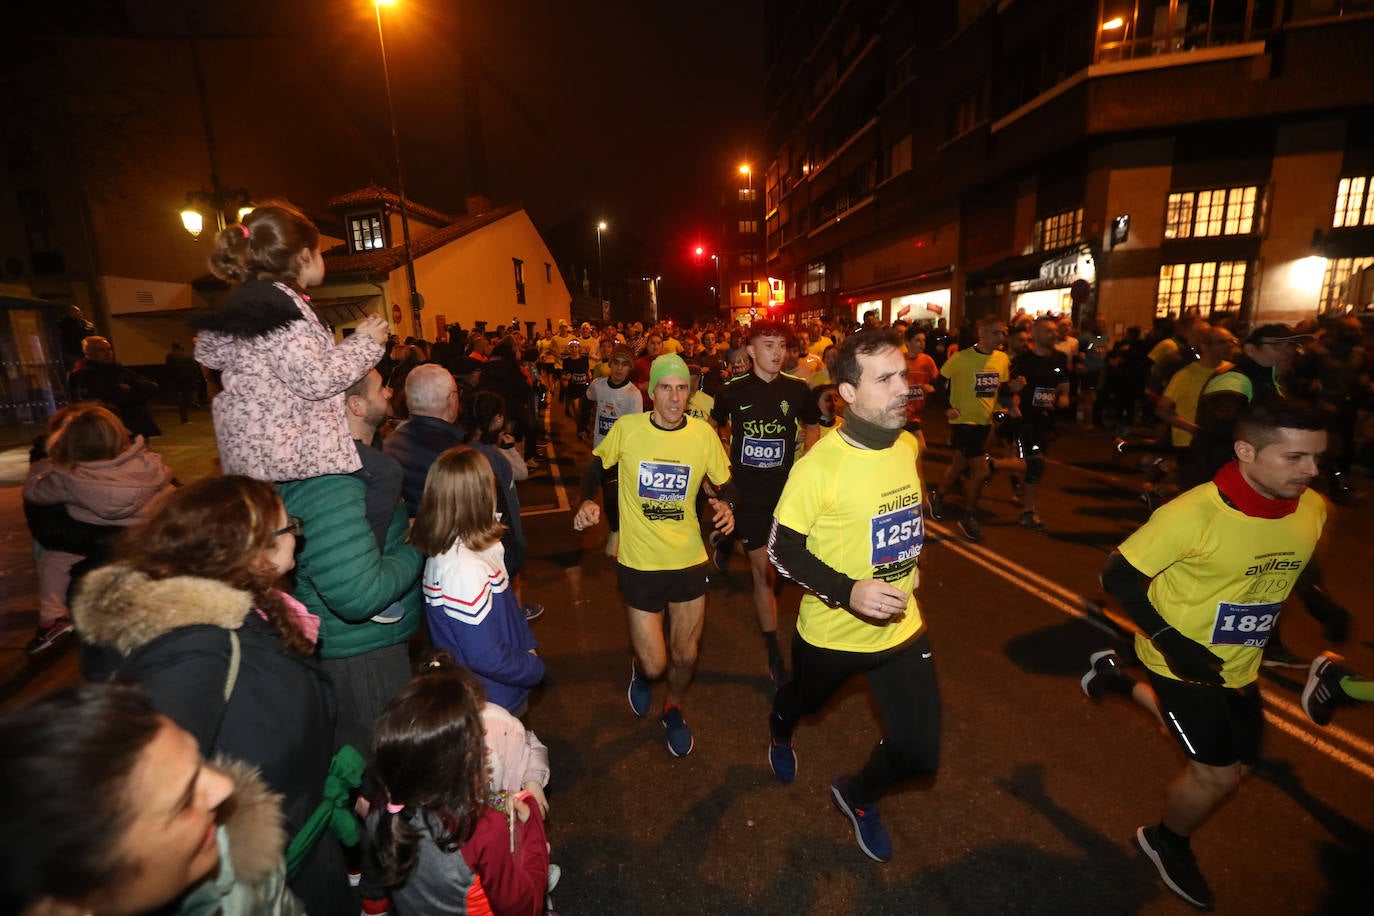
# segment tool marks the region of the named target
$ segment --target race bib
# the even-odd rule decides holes
[[[974,394],[978,397],[992,397],[996,395],[1001,383],[1001,375],[996,372],[977,372],[974,378]]]
[[[1055,407],[1055,388],[1036,387],[1033,391],[1032,398],[1032,405],[1036,408],[1051,410]]]
[[[918,555],[923,544],[923,519],[920,503],[899,509],[871,518],[871,565],[875,567],[885,566],[913,559]]]
[[[1266,645],[1282,607],[1282,603],[1254,604],[1248,605],[1223,602],[1219,604],[1210,645],[1229,645],[1262,648]]]
[[[910,385],[908,389],[908,398],[910,402],[923,402],[925,397],[925,388],[921,385]]]
[[[569,374],[569,380],[570,384],[587,384],[588,374],[581,372],[574,372]]]
[[[686,502],[691,471],[690,466],[658,462],[642,461],[639,467],[639,477],[638,494],[640,498],[662,502],[681,503]]]
[[[768,469],[777,468],[782,466],[785,453],[785,439],[769,439],[746,436],[743,440],[741,450],[741,463],[746,467],[758,469]]]
[[[598,437],[603,437],[608,434],[618,417],[610,415],[598,415],[596,431]]]

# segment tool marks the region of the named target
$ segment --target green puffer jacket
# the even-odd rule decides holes
[[[303,520],[301,549],[297,556],[295,597],[320,618],[320,656],[327,659],[351,657],[406,641],[418,628],[423,618],[421,579],[425,558],[404,540],[408,530],[408,516],[399,500],[387,535],[385,552],[380,552],[366,514],[364,480],[349,475],[327,475],[278,485],[287,514]],[[389,607],[399,601],[404,613]]]

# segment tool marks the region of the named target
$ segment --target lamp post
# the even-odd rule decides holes
[[[598,259],[598,299],[600,303],[605,303],[604,290],[604,276],[602,252],[602,234],[607,228],[607,224],[604,220],[598,222],[596,226],[597,247]]]
[[[235,207],[237,218],[241,221],[251,210],[249,194],[246,189],[239,188],[229,189],[221,186],[216,173],[211,171],[211,188],[187,192],[185,206],[180,213],[183,226],[193,239],[199,239],[203,229],[203,216],[200,206],[208,207],[214,213],[216,233],[223,231],[227,224],[225,210]]]
[[[381,7],[394,5],[395,0],[375,0],[376,24],[382,63],[389,121],[395,161],[401,221],[414,336],[423,337],[422,317],[423,299],[417,288],[408,218],[407,200],[404,183],[402,161],[389,74],[389,65],[384,36]]]
[[[710,256],[714,266],[716,283],[713,288],[714,298],[714,306],[718,312],[721,304],[721,294],[720,296],[721,282],[720,261],[717,253]]]
[[[748,248],[750,267],[750,310],[751,320],[754,315],[756,303],[755,301],[756,291],[754,241],[753,237],[756,229],[754,217],[755,213],[752,179],[752,170],[749,164],[742,164],[739,168],[739,172],[748,178],[748,190],[747,211],[749,215],[749,225],[754,228],[750,231],[749,250]]]

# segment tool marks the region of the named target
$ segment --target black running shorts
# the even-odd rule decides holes
[[[987,442],[990,429],[990,425],[954,424],[950,427],[955,449],[967,457],[972,458],[979,457],[987,453]]]
[[[740,496],[734,511],[735,526],[731,536],[744,544],[746,550],[750,551],[766,547],[771,531],[774,513],[785,481],[785,476],[778,485],[756,485],[751,482],[741,481]]]
[[[1190,684],[1148,672],[1167,730],[1173,735],[1189,758],[1205,765],[1221,767],[1240,763],[1252,766],[1258,758],[1263,722],[1260,693],[1255,682],[1239,689]]]
[[[625,602],[631,608],[652,613],[662,613],[670,603],[685,603],[704,596],[707,588],[707,566],[703,563],[683,570],[641,571],[621,565],[617,565],[617,578]]]

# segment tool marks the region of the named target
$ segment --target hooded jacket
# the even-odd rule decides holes
[[[285,834],[280,806],[281,796],[271,792],[253,766],[219,756],[213,764],[234,781],[235,789],[225,817],[215,833],[221,856],[219,868],[184,895],[172,911],[178,916],[304,916],[305,910],[286,885],[284,859]]]
[[[111,565],[91,572],[80,585],[70,609],[82,642],[105,651],[106,664],[87,673],[93,681],[116,677],[139,684],[149,695],[155,707],[195,737],[205,758],[218,752],[258,767],[269,789],[281,794],[287,832],[293,836],[319,805],[336,744],[336,709],[332,684],[317,662],[286,649],[275,627],[257,612],[251,594],[222,582],[188,575],[156,580],[127,566]],[[290,883],[310,912],[338,912],[350,893],[338,843],[319,842]],[[228,699],[224,698],[234,656],[230,630],[238,633],[238,667]]]
[[[163,463],[158,454],[148,451],[143,437],[139,435],[128,449],[113,459],[81,463],[71,468],[55,465],[47,457],[32,464],[23,492],[24,500],[40,505],[65,505],[72,518],[89,524],[129,526],[149,517],[172,490],[172,471]]]
[[[240,474],[267,481],[299,480],[320,475],[353,473],[362,466],[345,421],[344,391],[377,364],[385,347],[366,335],[354,334],[337,345],[304,298],[284,283],[248,280],[231,294],[223,310],[194,322],[200,330],[195,349],[197,362],[221,373],[222,392],[213,400],[212,411],[223,474]]]

